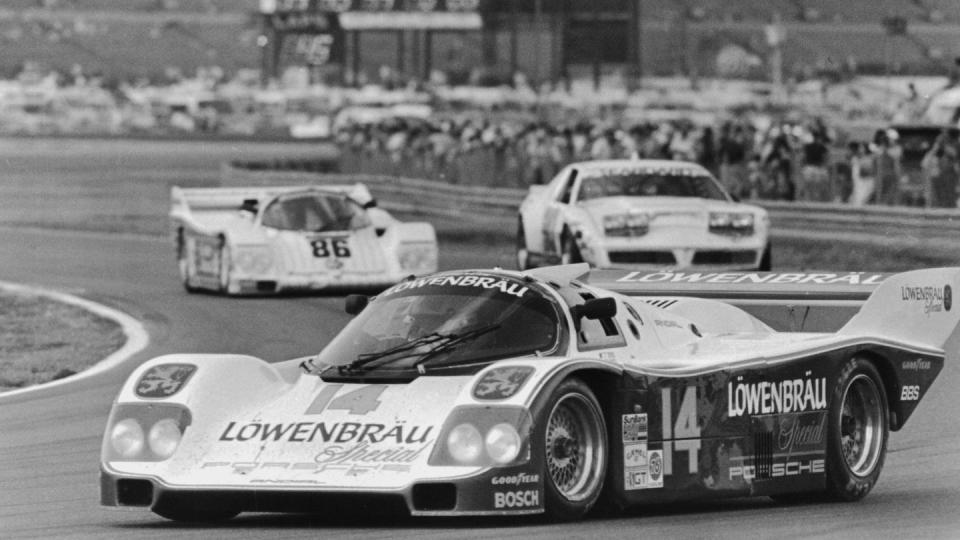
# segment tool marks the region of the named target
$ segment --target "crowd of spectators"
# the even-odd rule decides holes
[[[627,126],[604,123],[579,122],[568,125],[531,121],[450,118],[439,120],[393,118],[374,124],[353,124],[341,128],[335,136],[344,152],[343,167],[348,171],[395,174],[433,178],[449,182],[512,187],[546,183],[567,164],[578,161],[627,158],[668,159],[694,161],[709,169],[733,195],[739,198],[842,203],[853,205],[924,205],[938,207],[957,207],[957,178],[960,171],[960,142],[944,132],[922,156],[922,163],[913,174],[904,163],[904,153],[895,129],[878,130],[871,140],[849,140],[817,117],[800,122],[772,122],[765,118],[745,117],[701,125],[684,120],[633,123]]]

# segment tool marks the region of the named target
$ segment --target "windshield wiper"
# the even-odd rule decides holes
[[[420,337],[413,340],[385,350],[374,353],[369,353],[359,354],[356,359],[349,364],[338,366],[338,370],[341,374],[358,372],[363,370],[375,361],[400,353],[409,351],[423,345],[427,345],[446,338],[446,336],[434,332]]]
[[[480,327],[460,334],[453,334],[447,335],[448,339],[438,343],[429,350],[424,352],[421,357],[414,362],[413,366],[417,368],[419,372],[423,373],[425,368],[424,363],[442,353],[448,351],[465,342],[479,337],[500,328],[501,323],[495,323]]]

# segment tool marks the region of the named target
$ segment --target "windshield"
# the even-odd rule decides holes
[[[695,176],[635,173],[631,174],[583,177],[578,200],[584,200],[618,196],[641,197],[659,196],[664,197],[692,197],[719,200],[727,200],[724,193],[714,179],[705,175]]]
[[[340,231],[357,229],[369,226],[370,222],[363,208],[353,200],[341,195],[314,193],[302,193],[277,198],[266,207],[263,213],[262,222],[264,226],[282,230],[315,231]]]
[[[555,303],[527,283],[509,278],[470,274],[440,276],[403,282],[386,291],[369,304],[320,354],[317,360],[321,364],[341,366],[340,373],[419,369],[423,372],[537,353],[552,353],[558,348],[559,316]]]

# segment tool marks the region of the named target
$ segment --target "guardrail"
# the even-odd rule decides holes
[[[853,207],[843,204],[770,201],[755,201],[769,211],[774,235],[823,240],[866,242],[898,247],[909,246],[960,250],[960,209],[932,209],[905,207]],[[322,174],[302,172],[256,170],[226,164],[221,174],[224,185],[288,185],[363,182],[385,208],[467,220],[477,223],[499,224],[501,230],[512,230],[518,207],[526,193],[523,189],[456,185],[427,180],[375,175],[349,174]]]

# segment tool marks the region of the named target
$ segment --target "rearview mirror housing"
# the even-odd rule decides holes
[[[614,317],[617,312],[617,304],[615,299],[610,297],[604,298],[596,298],[588,300],[583,304],[571,307],[571,313],[576,321],[582,318],[594,320],[609,318]]]
[[[351,294],[345,297],[345,312],[351,315],[356,315],[363,311],[369,302],[369,298],[365,295],[355,294]]]

